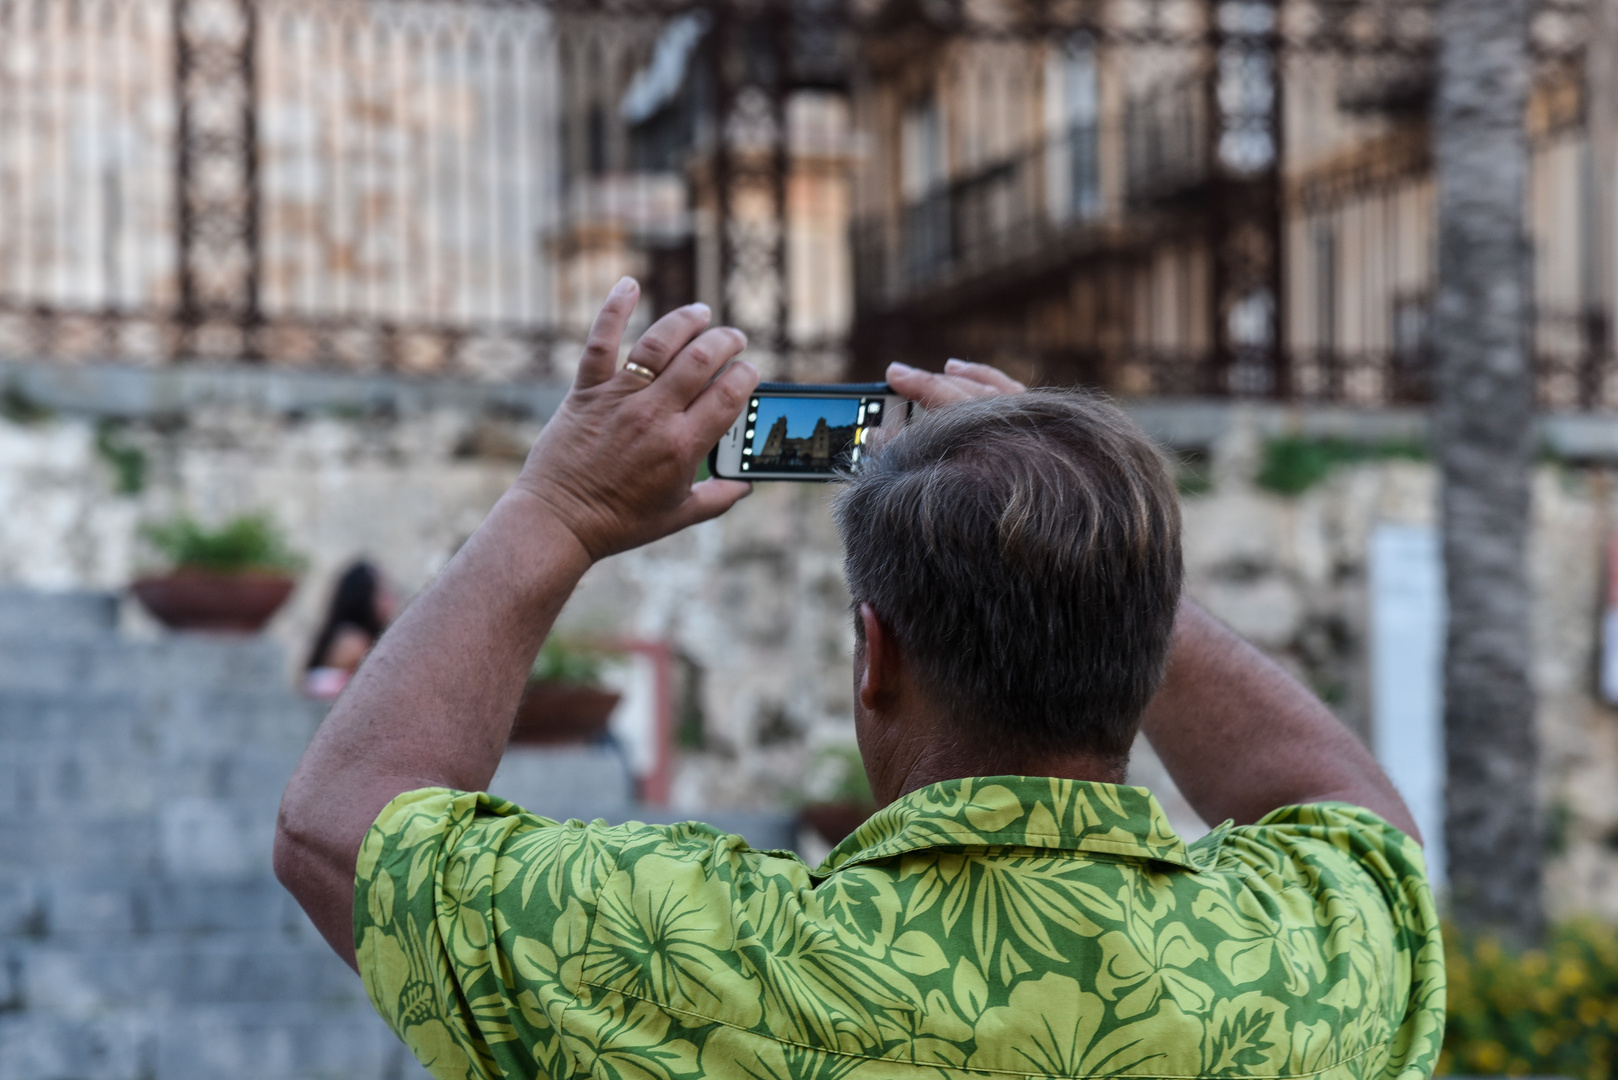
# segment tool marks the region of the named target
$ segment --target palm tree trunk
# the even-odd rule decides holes
[[[1534,385],[1529,344],[1530,254],[1524,223],[1528,152],[1524,122],[1531,72],[1528,39],[1530,0],[1440,0],[1440,48],[1434,135],[1438,182],[1438,290],[1434,311],[1436,448],[1442,471],[1442,512],[1449,615],[1444,677],[1447,759],[1446,842],[1453,915],[1459,924],[1527,944],[1543,933],[1542,844],[1534,693],[1531,682],[1530,595],[1525,564],[1534,437]]]

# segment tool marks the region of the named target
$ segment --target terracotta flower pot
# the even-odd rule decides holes
[[[591,685],[553,681],[528,684],[519,705],[509,742],[533,745],[586,744],[599,740],[607,732],[609,717],[622,696]]]
[[[844,802],[809,803],[801,808],[799,815],[802,822],[812,828],[823,840],[834,846],[857,830],[876,810],[876,806],[866,803]]]
[[[143,578],[132,583],[131,592],[156,619],[172,629],[252,633],[259,632],[286,601],[295,587],[296,579],[282,574],[267,572],[220,573],[195,569],[181,569],[164,576]]]

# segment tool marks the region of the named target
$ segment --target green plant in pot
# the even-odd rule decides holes
[[[601,673],[605,658],[603,650],[555,636],[547,639],[533,665],[515,719],[510,739],[511,743],[537,745],[588,744],[606,738],[610,717],[622,696],[601,686]]]
[[[140,535],[168,563],[168,572],[140,577],[131,586],[132,593],[153,616],[171,629],[252,633],[259,631],[289,598],[304,560],[290,549],[279,526],[266,513],[254,513],[233,518],[214,530],[185,515],[165,523],[144,526]]]
[[[809,776],[830,782],[820,785],[824,788],[823,797],[805,802],[799,811],[800,820],[833,846],[852,834],[877,808],[861,756],[856,746],[840,746],[823,748],[810,763]]]

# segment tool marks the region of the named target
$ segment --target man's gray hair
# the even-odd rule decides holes
[[[835,514],[846,552],[845,574],[856,605],[867,602],[894,637],[921,690],[974,740],[1020,753],[1078,750],[1125,759],[1145,707],[1161,682],[1182,584],[1178,494],[1163,458],[1148,438],[1117,408],[1087,392],[1041,390],[938,407],[875,449],[836,497]]]

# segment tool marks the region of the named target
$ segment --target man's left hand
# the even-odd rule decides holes
[[[957,359],[949,359],[942,373],[929,372],[898,363],[890,364],[886,371],[887,382],[896,392],[926,408],[933,408],[961,401],[1024,392],[1028,387],[998,369],[983,364],[971,363]]]

